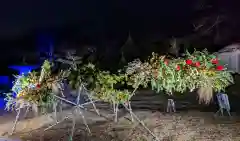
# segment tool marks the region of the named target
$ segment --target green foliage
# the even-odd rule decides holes
[[[10,111],[16,110],[15,109],[16,99],[14,97],[12,92],[8,92],[10,93],[4,93],[5,95],[4,101],[6,101],[5,110]]]
[[[234,83],[232,76],[230,71],[226,70],[225,66],[223,66],[216,56],[208,53],[207,50],[201,51],[196,51],[192,54],[186,52],[186,58],[173,58],[169,59],[164,56],[159,56],[153,53],[151,59],[143,63],[138,60],[136,60],[129,64],[127,68],[127,74],[131,76],[129,76],[129,81],[133,87],[137,86],[140,83],[145,86],[147,86],[149,82],[153,90],[160,91],[164,91],[169,94],[171,94],[174,92],[178,92],[182,93],[186,91],[201,88],[210,87],[217,92],[224,91],[226,87]],[[139,81],[145,82],[143,83]]]
[[[129,90],[119,90],[115,89],[116,84],[117,85],[121,85],[125,84],[125,75],[119,74],[120,75],[112,74],[108,73],[110,72],[99,72],[97,76],[95,88],[92,91],[96,93],[96,97],[104,101],[112,103],[126,103],[124,102],[131,100],[129,99],[131,95],[130,94],[128,91]]]
[[[53,64],[51,63],[47,60],[46,59],[41,67],[43,69],[47,72],[50,72],[51,70],[51,68]]]
[[[96,69],[94,65],[90,63],[86,65],[82,64],[74,64],[70,70],[66,71],[61,71],[57,76],[53,76],[51,72],[51,67],[52,65],[48,60],[43,63],[41,72],[32,72],[26,75],[18,76],[12,90],[17,94],[17,99],[21,98],[30,102],[36,103],[38,106],[47,107],[51,106],[56,100],[52,93],[52,85],[65,78],[68,80],[72,89],[76,89],[83,85],[92,92],[92,96],[96,99],[115,104],[124,103],[130,101],[131,97],[134,95],[135,91],[140,86],[147,88],[151,84],[152,89],[158,91],[164,91],[169,94],[176,92],[182,93],[189,90],[200,89],[202,93],[200,99],[205,97],[202,95],[207,95],[207,101],[212,96],[211,89],[217,92],[224,91],[226,87],[233,83],[233,79],[230,71],[226,70],[225,66],[223,66],[218,58],[205,50],[201,52],[197,51],[191,54],[186,51],[186,57],[182,58],[168,58],[165,56],[160,56],[154,53],[150,59],[144,62],[137,60],[130,62],[123,73],[119,72],[116,74],[112,74],[108,72]],[[11,95],[7,94],[8,103],[6,104],[9,110],[15,99]],[[136,89],[131,94],[127,89],[117,89],[127,84],[131,86]],[[205,88],[210,88],[209,94],[203,93]]]
[[[84,65],[80,64],[79,66],[78,64],[76,69],[72,69],[70,72],[70,73],[67,77],[67,78],[69,81],[69,83],[72,89],[76,89],[82,84],[86,86],[86,87],[90,89],[90,88],[94,87],[94,82],[96,78],[97,71],[98,71],[93,64],[89,63],[90,64]]]
[[[125,75],[123,74],[117,74],[119,75],[113,74],[108,73],[110,72],[101,71],[97,70],[93,64],[88,64],[86,65],[79,65],[78,64],[77,69],[71,71],[69,76],[68,77],[69,82],[73,89],[77,89],[80,85],[84,85],[87,89],[92,91],[92,94],[95,99],[99,99],[107,102],[114,103],[123,103],[129,100],[130,96],[130,93],[126,90],[120,90],[116,89],[116,85],[124,85],[125,83]]]
[[[152,68],[148,62],[143,63],[138,59],[132,62],[128,63],[128,66],[126,68],[126,78],[127,84],[132,86],[134,88],[138,88],[139,86],[148,87],[148,82],[149,82],[151,78]]]
[[[25,101],[36,104],[39,106],[47,108],[47,107],[51,106],[53,102],[55,102],[54,96],[52,94],[52,84],[56,82],[56,77],[52,76],[51,73],[51,67],[50,62],[46,60],[43,64],[42,67],[41,73],[37,72],[31,72],[27,74],[16,76],[16,81],[15,79],[14,85],[12,89],[12,92],[6,94],[6,98],[5,100],[7,101],[6,108],[8,109],[17,102],[21,101],[21,102]],[[16,99],[12,94],[12,93],[16,93]]]

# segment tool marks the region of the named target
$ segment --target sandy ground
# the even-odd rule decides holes
[[[230,119],[226,117],[213,117],[213,113],[193,111],[176,113],[172,114],[164,114],[160,112],[142,111],[135,111],[136,114],[155,135],[162,141],[240,141],[240,122],[239,117],[234,116]],[[80,119],[77,125],[73,139],[75,141],[154,141],[154,139],[136,120],[132,123],[128,114],[120,117],[118,122],[116,123],[110,120],[102,119],[96,117],[90,121],[89,118],[88,121],[92,134],[89,134]],[[69,137],[71,128],[71,121],[67,121],[61,124],[60,124],[54,128],[44,132],[45,127],[43,127],[29,131],[25,130],[20,131],[12,136],[10,138],[20,138],[24,141],[70,141]]]

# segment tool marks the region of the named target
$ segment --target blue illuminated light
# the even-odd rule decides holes
[[[9,78],[9,76],[0,76],[0,85],[3,86],[9,86],[11,84]],[[3,93],[6,92],[4,87],[3,90],[1,88],[0,92],[0,96],[1,94],[0,99],[0,112],[3,108],[4,109],[6,102],[5,100],[4,102],[4,98],[3,95],[4,97]],[[1,117],[1,112],[0,115]]]
[[[13,69],[18,71],[20,75],[21,74],[26,74],[30,72],[34,69],[36,69],[40,66],[36,65],[21,65],[23,66],[17,65],[12,65],[14,66],[9,66],[10,69]]]
[[[9,76],[0,76],[0,85],[8,85],[10,83],[9,78]]]
[[[5,102],[4,98],[0,97],[0,110],[4,109],[6,104],[6,100]],[[0,114],[0,116],[1,116],[1,115]]]

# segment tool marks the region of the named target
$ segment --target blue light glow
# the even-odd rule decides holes
[[[4,109],[6,104],[6,101],[4,100],[5,99],[0,97],[0,110]],[[1,115],[0,114],[0,116],[1,116]]]
[[[9,77],[10,76],[0,76],[0,85],[6,85],[10,84]]]
[[[36,65],[22,65],[24,66],[16,65],[12,65],[14,66],[9,66],[10,69],[13,69],[19,71],[19,74],[26,74],[30,72],[34,69],[38,68],[40,66]]]
[[[12,87],[10,86],[11,84],[11,83],[9,79],[9,76],[0,76],[0,85],[7,86]],[[3,94],[2,93],[7,91],[5,90],[0,90],[1,94],[0,95],[1,95],[0,100],[0,110],[4,109],[5,107],[6,101],[5,103],[3,96],[2,98]],[[1,117],[1,112],[0,115]]]

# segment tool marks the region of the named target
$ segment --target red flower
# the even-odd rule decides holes
[[[178,71],[181,69],[179,65],[177,65],[176,68],[177,72]]]
[[[196,62],[195,65],[197,67],[199,67],[201,65],[200,62]]]
[[[187,65],[191,65],[192,64],[192,60],[189,59],[185,61]]]
[[[165,65],[168,65],[168,61],[166,60],[164,61]]]
[[[216,66],[216,69],[219,71],[221,71],[225,68],[222,66]]]
[[[217,58],[213,58],[215,59],[212,59],[212,64],[218,64],[218,62],[219,62]]]
[[[38,84],[37,83],[36,88],[40,88],[41,86],[42,85]]]

